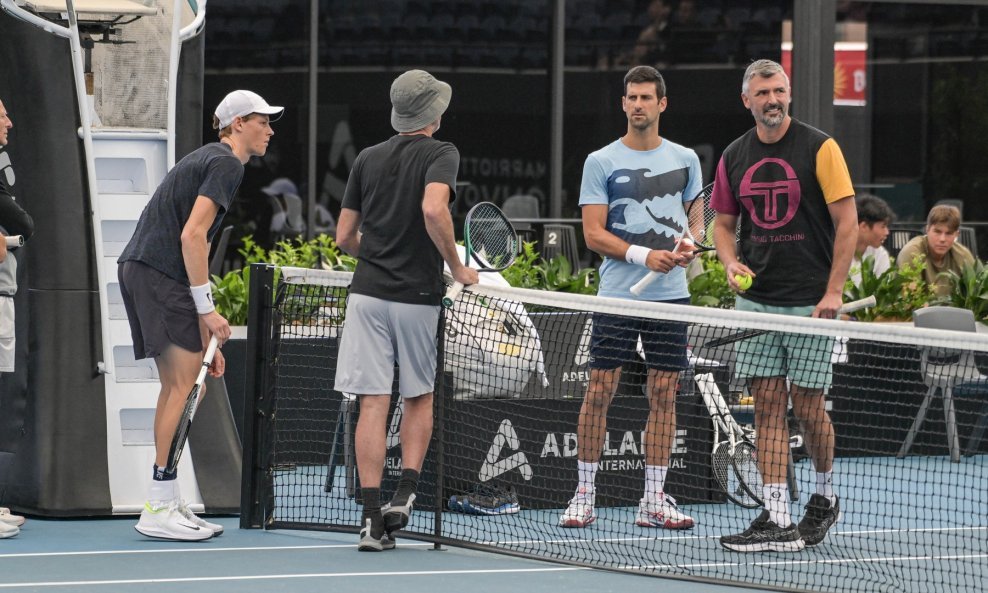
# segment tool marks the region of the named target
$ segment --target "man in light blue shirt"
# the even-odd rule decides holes
[[[676,252],[674,247],[688,225],[683,201],[692,200],[702,188],[699,160],[695,152],[659,136],[659,119],[667,104],[664,79],[652,66],[637,66],[625,74],[622,104],[628,123],[626,135],[588,156],[585,164],[580,199],[586,245],[603,256],[599,296],[689,304],[685,267],[693,258],[692,252]],[[640,336],[648,367],[647,387],[650,411],[645,430],[645,490],[635,521],[639,526],[681,529],[693,527],[694,520],[678,510],[673,499],[663,492],[675,426],[675,396],[679,372],[686,367],[686,324],[594,314],[590,353],[590,376],[577,430],[579,482],[576,493],[558,522],[562,527],[584,527],[596,521],[594,482],[605,440],[607,411],[620,380],[622,366],[633,358]],[[636,298],[629,289],[651,271],[662,274]]]

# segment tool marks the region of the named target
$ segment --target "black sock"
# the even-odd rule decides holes
[[[381,537],[385,531],[384,527],[383,516],[381,512],[380,492],[380,488],[365,488],[361,487],[361,493],[363,500],[363,507],[361,523],[361,529],[366,523],[367,519],[371,519],[371,533],[372,537]]]
[[[380,488],[365,488],[361,487],[361,492],[363,499],[363,517],[380,517],[381,513]]]
[[[418,480],[420,475],[418,471],[411,469],[404,469],[400,478],[394,498],[397,501],[405,502],[410,495],[416,492]]]
[[[157,481],[166,481],[175,480],[177,477],[177,470],[170,472],[168,472],[166,467],[160,467],[155,464],[153,466],[153,479]]]

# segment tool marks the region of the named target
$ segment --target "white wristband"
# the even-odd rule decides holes
[[[208,283],[198,286],[190,286],[190,290],[197,309],[197,313],[201,315],[209,313],[215,310],[210,284]]]
[[[630,263],[645,266],[648,255],[652,249],[643,246],[635,245],[630,245],[625,256],[627,262]]]

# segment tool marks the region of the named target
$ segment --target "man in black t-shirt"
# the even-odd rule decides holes
[[[161,385],[154,423],[155,459],[149,495],[136,530],[150,537],[175,540],[203,540],[223,532],[223,526],[205,521],[192,514],[181,498],[175,471],[167,471],[169,450],[187,399],[203,362],[203,353],[210,336],[216,336],[221,346],[230,336],[230,325],[214,308],[208,274],[209,246],[230,206],[243,176],[243,165],[253,156],[264,156],[273,131],[269,123],[284,113],[282,107],[271,106],[254,92],[239,90],[229,93],[214,111],[213,127],[219,131],[219,142],[211,143],[185,156],[168,172],[143,211],[132,238],[117,261],[120,288],[131,329],[135,359],[154,358]],[[225,363],[222,353],[217,349],[209,373],[217,378],[223,374]]]
[[[856,243],[857,219],[853,188],[844,158],[836,142],[823,132],[792,118],[788,111],[791,99],[789,78],[779,63],[761,59],[747,67],[742,86],[741,100],[754,117],[755,126],[727,147],[718,163],[711,205],[718,212],[714,231],[716,248],[731,287],[740,293],[735,303],[738,310],[834,319],[841,307],[843,290]],[[798,551],[820,543],[841,514],[833,483],[834,429],[825,407],[824,393],[830,384],[833,337],[777,332],[738,342],[734,375],[747,380],[754,399],[759,469],[762,475],[765,510],[743,533],[721,537],[723,547],[736,551]],[[817,487],[798,526],[792,522],[786,476],[789,437],[786,416],[789,399],[799,420],[816,473]],[[753,283],[742,291],[736,278],[750,277]],[[739,221],[740,254],[735,247],[735,233]]]
[[[454,145],[433,138],[451,98],[451,87],[423,70],[411,70],[398,77],[391,86],[391,124],[398,134],[381,143],[361,151],[354,162],[346,188],[337,229],[338,246],[358,258],[348,300],[336,371],[335,390],[360,397],[360,413],[356,430],[356,455],[363,505],[359,551],[378,551],[395,547],[392,533],[406,526],[413,507],[418,478],[432,432],[432,406],[437,354],[436,339],[441,299],[443,295],[443,260],[448,264],[455,280],[468,285],[478,282],[477,271],[462,265],[456,247],[449,205],[454,197],[460,155]],[[399,389],[404,405],[400,432],[403,471],[395,495],[382,510],[380,492],[386,447],[386,425],[396,361],[400,364]]]

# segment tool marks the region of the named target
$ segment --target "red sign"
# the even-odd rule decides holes
[[[835,42],[834,63],[834,105],[864,106],[866,102],[866,65],[867,43],[861,42]],[[782,65],[792,80],[792,66],[791,43],[783,43]]]

